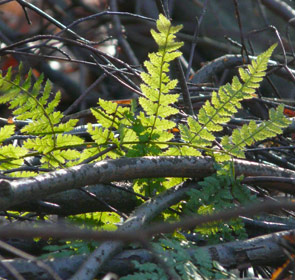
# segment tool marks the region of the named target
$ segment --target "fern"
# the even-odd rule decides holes
[[[256,89],[259,88],[261,82],[266,73],[267,65],[269,59],[276,45],[272,45],[266,52],[258,56],[257,60],[253,60],[246,70],[239,68],[239,72],[241,80],[234,76],[232,83],[221,86],[217,92],[213,92],[211,101],[207,101],[204,106],[200,109],[196,120],[192,117],[188,117],[188,126],[184,125],[180,125],[181,139],[188,144],[192,144],[201,148],[211,146],[212,142],[216,140],[214,133],[222,130],[224,125],[228,123],[233,115],[241,108],[241,101],[253,98]],[[208,153],[214,155],[216,160],[220,162],[228,160],[233,156],[244,157],[243,149],[246,145],[250,145],[258,140],[263,140],[281,133],[281,128],[285,127],[291,122],[282,115],[282,108],[281,105],[276,111],[271,109],[270,116],[270,120],[262,123],[258,128],[253,120],[248,126],[244,126],[240,131],[234,130],[232,137],[232,145],[230,145],[230,137],[224,136],[221,143],[227,153],[218,153],[220,152]],[[196,153],[196,149],[192,147],[186,147],[181,149],[183,155],[201,155],[200,151]]]
[[[151,124],[148,130],[149,134],[149,140],[169,141],[173,136],[169,132],[163,134],[163,130],[171,129],[175,126],[175,122],[164,120],[172,115],[177,114],[178,110],[170,106],[176,102],[180,94],[170,94],[169,92],[177,86],[177,80],[170,80],[169,75],[169,62],[180,56],[182,54],[177,50],[184,44],[181,42],[175,42],[175,35],[182,27],[181,25],[177,26],[172,26],[169,20],[162,15],[160,15],[157,23],[158,32],[151,30],[151,34],[159,47],[159,52],[149,54],[150,61],[146,61],[144,64],[148,72],[148,73],[143,72],[141,76],[144,82],[141,86],[141,89],[145,97],[140,97],[139,102],[148,117],[149,123]],[[147,119],[143,114],[139,117],[143,121],[147,121]]]
[[[177,86],[177,80],[170,80],[169,75],[169,65],[172,60],[180,56],[181,52],[177,50],[184,44],[175,40],[175,35],[183,26],[172,26],[169,20],[162,15],[160,15],[157,21],[157,31],[151,30],[152,35],[159,47],[157,52],[149,54],[149,60],[144,63],[148,73],[142,72],[141,77],[144,83],[141,84],[141,89],[144,96],[139,98],[139,103],[143,109],[138,115],[134,115],[130,108],[123,108],[112,102],[100,99],[98,103],[100,109],[93,109],[92,111],[97,120],[102,126],[100,129],[92,130],[90,125],[88,131],[98,146],[97,148],[93,148],[93,152],[98,152],[102,147],[106,147],[111,144],[115,144],[117,148],[116,152],[110,153],[106,156],[113,158],[117,157],[119,153],[128,157],[152,155],[160,155],[164,149],[168,147],[167,141],[171,140],[174,136],[168,130],[176,126],[176,123],[168,118],[178,113],[177,109],[171,106],[178,100],[179,94],[170,94],[169,92]],[[135,189],[142,193],[149,195],[164,189],[162,183],[165,180],[159,179],[139,180],[135,182]],[[119,140],[115,137],[114,130],[119,131]],[[174,185],[171,182],[170,186]]]
[[[247,125],[243,125],[241,129],[234,129],[231,138],[225,135],[222,139],[221,144],[224,150],[237,157],[244,158],[245,156],[244,151],[245,145],[250,146],[256,141],[260,141],[277,135],[282,133],[282,128],[286,127],[292,122],[285,117],[283,112],[284,108],[283,105],[279,105],[277,109],[278,110],[270,109],[269,114],[269,120],[263,122],[258,126],[253,120]]]
[[[200,279],[225,279],[228,274],[223,272],[223,271],[215,266],[210,256],[206,250],[199,249],[197,250],[189,242],[179,242],[178,240],[168,239],[160,239],[159,241],[153,243],[153,248],[156,254],[163,259],[169,269],[171,274],[173,274],[175,279],[183,279],[187,280]],[[156,279],[160,279],[167,280],[168,276],[160,265],[147,262],[141,265],[138,261],[133,261],[135,268],[139,272],[119,278],[123,280]],[[197,253],[193,255],[189,253],[193,248]]]
[[[253,121],[239,129],[234,129],[232,135],[222,136],[218,149],[214,147],[216,141],[216,132],[220,133],[233,116],[241,107],[241,101],[252,98],[261,81],[266,74],[267,64],[275,45],[262,54],[245,69],[239,68],[239,77],[234,77],[231,84],[222,85],[217,92],[213,92],[211,101],[207,101],[196,117],[188,117],[186,124],[179,125],[181,141],[174,139],[174,135],[168,131],[178,125],[172,118],[180,112],[175,105],[180,95],[169,93],[177,86],[177,81],[170,78],[169,68],[172,61],[182,54],[179,50],[183,43],[177,42],[175,34],[183,27],[179,26],[172,26],[168,19],[161,15],[157,21],[157,30],[150,31],[159,48],[158,51],[148,55],[149,59],[144,64],[147,71],[141,74],[142,81],[141,88],[143,96],[138,100],[142,110],[136,111],[134,107],[122,107],[110,101],[99,99],[97,108],[92,108],[92,112],[100,126],[87,125],[87,130],[93,141],[85,143],[83,139],[70,133],[79,120],[72,120],[62,123],[63,114],[56,110],[61,98],[60,91],[52,96],[50,81],[45,81],[42,75],[32,84],[31,70],[23,82],[21,76],[21,65],[18,73],[14,76],[11,69],[4,75],[0,74],[0,104],[8,102],[16,118],[28,122],[19,132],[28,137],[17,145],[5,144],[5,141],[15,133],[15,124],[7,125],[0,129],[0,169],[8,170],[19,167],[24,164],[24,157],[41,156],[42,167],[61,168],[78,164],[98,154],[101,156],[95,160],[122,157],[137,157],[149,155],[186,155],[201,156],[205,152],[215,158],[216,162],[222,163],[220,170],[200,183],[201,190],[192,190],[189,194],[191,199],[184,205],[175,205],[185,213],[196,212],[203,215],[225,207],[231,207],[234,202],[243,203],[254,199],[235,176],[233,168],[228,162],[232,157],[245,157],[244,151],[246,146],[281,133],[283,128],[289,125],[290,121],[283,116],[283,106],[270,110],[268,120],[262,122],[258,125]],[[210,258],[195,259],[184,250],[182,244],[167,239],[154,246],[163,257],[168,250],[172,257],[166,262],[182,279],[209,278],[220,277],[212,272],[214,268]],[[159,178],[155,179],[142,179],[134,181],[134,191],[152,196],[185,180],[184,178]],[[198,232],[226,240],[230,239],[234,233],[241,237],[245,234],[241,222],[237,220],[224,225],[214,223],[195,230]],[[136,265],[140,272],[125,279],[166,279],[163,270],[155,264]],[[101,225],[107,229],[115,229],[120,217],[100,214]],[[91,243],[86,246],[78,242],[65,245],[63,253],[68,253],[68,249],[82,252],[91,250]],[[11,175],[31,176],[36,174],[15,172]],[[93,215],[82,220],[98,222]],[[173,214],[164,214],[165,219],[174,219]],[[116,148],[106,153],[101,153],[111,146]],[[49,251],[56,251],[61,246],[48,248]],[[78,221],[81,217],[77,216],[70,219]],[[82,151],[75,148],[84,147]]]
[[[17,119],[29,121],[20,131],[25,135],[35,135],[33,139],[28,139],[24,142],[22,147],[14,147],[14,153],[9,145],[1,147],[0,151],[2,158],[8,161],[16,167],[23,164],[23,159],[29,151],[35,151],[42,155],[41,162],[44,164],[43,167],[63,167],[68,162],[78,159],[80,154],[75,150],[65,148],[70,146],[82,144],[85,141],[77,136],[62,134],[72,130],[78,121],[73,119],[65,123],[62,123],[63,114],[55,109],[60,101],[61,96],[60,92],[56,93],[54,97],[50,100],[52,87],[50,82],[46,81],[44,87],[42,87],[45,78],[41,75],[32,86],[31,82],[32,76],[32,70],[27,74],[27,78],[23,81],[21,79],[22,66],[20,65],[18,73],[13,79],[11,67],[5,75],[0,74],[0,90],[2,93],[0,96],[0,104],[6,103],[10,103],[10,108]],[[8,138],[12,134],[13,128],[4,127],[5,131],[1,131],[0,135],[6,131]],[[10,166],[6,163],[1,163],[1,168],[6,169]],[[18,159],[17,164],[14,158]],[[2,137],[3,141],[6,138]],[[63,151],[58,150],[63,149]]]
[[[173,139],[173,135],[167,131],[176,126],[175,122],[167,119],[170,116],[179,113],[176,108],[171,107],[178,99],[179,95],[169,93],[177,84],[177,80],[170,80],[169,75],[169,62],[182,54],[177,50],[184,44],[175,40],[175,33],[180,30],[183,26],[172,26],[169,20],[161,14],[157,22],[157,31],[152,30],[151,33],[159,47],[158,52],[149,54],[149,60],[144,63],[148,73],[142,72],[141,77],[144,82],[141,85],[141,89],[144,96],[139,98],[139,103],[143,110],[136,118],[127,108],[122,109],[112,102],[100,100],[98,105],[102,108],[93,112],[98,121],[102,124],[103,128],[99,133],[105,135],[109,135],[109,139],[105,139],[105,143],[114,142],[110,128],[118,129],[120,136],[120,145],[128,148],[126,155],[131,156],[158,155],[162,152],[162,149],[167,147],[167,144],[159,144]]]
[[[200,215],[205,215],[214,213],[214,211],[218,211],[233,207],[236,204],[246,204],[255,200],[256,196],[253,195],[248,188],[241,184],[242,176],[235,178],[233,162],[228,162],[215,166],[217,172],[207,177],[201,182],[198,183],[198,189],[190,189],[188,192],[189,198],[184,206],[183,212],[187,215],[191,215],[193,213],[197,213]],[[235,238],[244,239],[247,237],[243,224],[240,219],[237,219],[226,223],[220,222],[212,223],[193,230],[207,237],[209,243],[216,243],[221,239],[225,241],[231,241]]]

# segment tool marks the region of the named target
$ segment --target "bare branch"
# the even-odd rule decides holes
[[[182,185],[174,187],[152,199],[143,204],[138,208],[135,211],[118,230],[120,232],[127,232],[132,233],[132,232],[140,229],[154,218],[164,210],[184,198],[189,187],[191,187],[195,184],[191,183],[185,186],[187,187],[181,188]],[[87,260],[75,274],[70,280],[87,279],[93,279],[106,262],[121,249],[123,243],[119,241],[108,241],[103,243],[91,254]],[[141,241],[146,242],[150,239],[147,238],[147,239]]]
[[[106,160],[95,163],[76,166],[70,168],[47,173],[32,178],[28,178],[15,181],[0,180],[0,210],[5,210],[11,207],[28,201],[41,199],[49,195],[68,190],[99,183],[109,183],[113,181],[119,181],[140,178],[179,177],[195,178],[199,179],[209,175],[215,172],[213,159],[208,157],[145,157],[141,158],[122,158],[114,160]],[[290,170],[264,164],[245,161],[243,160],[234,160],[236,172],[237,175],[242,174],[246,176],[268,176],[295,177],[295,172]]]
[[[90,268],[91,275],[97,271],[97,264],[106,261],[104,254],[114,253],[119,249],[123,242],[139,242],[148,240],[152,235],[165,232],[170,233],[179,228],[190,228],[214,221],[220,220],[224,221],[242,216],[251,216],[263,212],[273,212],[282,209],[295,209],[295,203],[286,201],[278,202],[271,201],[259,203],[245,207],[240,207],[205,216],[198,216],[189,217],[175,223],[161,223],[157,225],[152,225],[144,229],[139,229],[162,209],[176,202],[185,194],[185,190],[173,188],[179,195],[174,195],[173,191],[169,190],[164,194],[159,195],[158,199],[152,200],[142,206],[134,213],[133,218],[128,219],[120,231],[114,232],[101,232],[85,230],[60,225],[47,227],[46,226],[36,227],[26,226],[8,227],[8,226],[0,228],[0,237],[20,237],[24,238],[41,237],[51,237],[73,239],[85,239],[101,241],[104,240],[114,240],[105,243],[95,251],[95,254],[103,248],[107,249],[95,260],[91,259],[91,262],[95,267]],[[235,242],[213,246],[204,247],[210,254],[214,260],[217,260],[226,267],[235,267],[240,263],[236,257],[239,252],[247,256],[244,260],[259,264],[268,264],[275,263],[284,257],[282,251],[276,243],[276,239],[273,238],[274,235],[268,235],[242,242]],[[279,236],[292,233],[294,230],[277,234]],[[265,247],[269,253],[269,258],[265,257],[266,252]],[[74,277],[71,279],[82,279]],[[270,242],[267,246],[265,242]],[[91,278],[82,278],[85,279],[93,279]]]
[[[260,236],[243,241],[238,241],[189,249],[190,256],[191,255],[197,256],[199,251],[204,252],[205,249],[212,258],[212,259],[217,261],[226,268],[235,268],[241,264],[240,259],[236,256],[244,254],[244,261],[247,261],[253,265],[276,265],[280,262],[284,261],[286,257],[282,249],[275,240],[285,235],[293,234],[295,231],[291,231],[285,231],[277,233]],[[135,250],[127,250],[118,254],[107,263],[101,272],[101,274],[111,271],[119,275],[130,273],[132,273],[134,269],[131,262],[135,259],[141,263],[152,262],[153,260],[152,256],[147,250],[141,249]],[[69,258],[61,258],[44,261],[47,265],[49,265],[64,279],[68,279],[74,273],[76,268],[80,266],[86,259],[86,255],[80,255]],[[20,274],[25,275],[30,279],[40,279],[45,272],[41,268],[37,267],[33,264],[21,259],[16,259],[14,260],[5,260],[2,262],[12,264]],[[0,267],[0,275],[7,278],[8,274],[4,269]]]
[[[278,15],[287,21],[295,17],[295,10],[285,2],[280,0],[261,0],[262,4],[264,5],[276,14]],[[290,23],[294,26],[294,24],[295,22]]]
[[[224,55],[212,61],[204,66],[197,72],[192,80],[192,82],[196,83],[197,84],[202,83],[209,82],[213,75],[224,70],[229,68],[233,68],[244,64],[243,56],[239,55]],[[293,80],[289,73],[283,68],[279,68],[275,73],[286,79],[293,81]],[[280,64],[275,61],[271,60],[269,60],[269,66],[276,66],[280,67]],[[295,70],[291,69],[290,68],[291,73],[295,76]],[[257,58],[253,56],[248,56],[252,60]]]

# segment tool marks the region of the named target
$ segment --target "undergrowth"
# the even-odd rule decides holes
[[[35,158],[40,159],[39,168],[59,169],[77,165],[93,156],[100,154],[96,161],[108,158],[154,156],[198,156],[209,155],[215,159],[217,172],[200,183],[198,189],[191,189],[188,194],[190,198],[186,203],[173,206],[185,214],[192,213],[207,214],[220,209],[232,207],[236,203],[245,203],[256,198],[240,183],[241,178],[236,178],[231,161],[232,157],[245,158],[245,146],[250,146],[256,142],[278,135],[290,123],[283,113],[283,105],[269,111],[269,119],[258,124],[254,120],[238,129],[234,129],[231,135],[220,136],[223,129],[242,106],[241,102],[246,99],[251,99],[266,74],[268,60],[275,48],[275,44],[250,63],[246,69],[239,68],[239,77],[234,77],[231,83],[221,86],[217,92],[213,92],[211,101],[207,101],[196,116],[189,116],[185,123],[178,124],[179,110],[176,104],[180,95],[170,93],[177,86],[177,80],[170,78],[170,62],[182,55],[179,50],[184,43],[176,41],[176,34],[183,26],[172,26],[169,20],[161,14],[157,22],[157,30],[152,30],[151,33],[159,48],[157,52],[149,53],[149,59],[144,64],[146,71],[141,74],[142,81],[141,88],[143,96],[138,99],[141,110],[132,107],[123,107],[113,102],[99,99],[97,107],[91,110],[99,125],[87,124],[87,131],[93,140],[87,143],[84,138],[71,134],[77,123],[77,118],[63,123],[64,115],[56,109],[60,101],[61,93],[52,94],[50,81],[44,81],[42,74],[33,84],[31,80],[32,72],[28,73],[24,80],[21,67],[16,75],[12,75],[12,69],[0,77],[0,103],[8,103],[16,120],[25,120],[25,125],[16,133],[16,127],[13,122],[0,128],[0,171],[14,170],[9,175],[15,177],[36,176],[37,172],[21,171],[26,159]],[[165,252],[172,252],[166,262],[170,266],[174,265],[178,258],[181,265],[174,271],[184,279],[193,279],[197,275],[207,278],[216,278],[218,273],[224,274],[214,268],[211,261],[205,261],[188,255],[177,240],[168,239],[155,244],[158,249],[165,248]],[[211,242],[245,237],[245,232],[241,221],[237,220],[224,224],[217,223],[192,230],[210,238]],[[158,178],[134,180],[134,191],[144,195],[153,196],[184,181],[184,178]],[[99,222],[105,228],[115,229],[118,217],[110,217],[103,215],[91,215],[70,217],[69,219],[90,224]],[[136,264],[140,274],[123,278],[125,279],[160,279],[163,272],[156,264]],[[74,247],[74,243],[57,247],[58,252]],[[165,212],[164,219],[179,219],[175,214]],[[85,252],[85,247],[89,245],[76,246],[76,252]],[[19,134],[24,137],[15,144],[11,144],[11,140],[18,139]],[[175,128],[179,129],[179,136],[170,132]],[[48,250],[54,252],[57,248],[48,246]],[[103,154],[113,144],[115,148]]]

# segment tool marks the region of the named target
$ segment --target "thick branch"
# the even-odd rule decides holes
[[[191,187],[195,184],[190,183],[186,185],[186,188],[181,187],[182,185],[171,188],[167,191],[159,195],[154,199],[152,199],[141,205],[124,223],[119,229],[120,232],[128,232],[132,233],[133,231],[141,229],[144,225],[148,224],[151,220],[163,211],[172,205],[177,203],[185,197],[188,187]],[[101,269],[108,260],[119,251],[124,243],[117,241],[108,241],[103,243],[91,254],[87,260],[81,267],[73,277],[71,277],[71,280],[88,279],[93,279],[96,275]]]
[[[42,200],[59,206],[60,207],[48,207],[39,203],[32,202],[32,201],[20,204],[8,209],[15,211],[36,212],[49,214],[68,215],[73,215],[82,213],[102,211],[110,211],[110,209],[103,203],[99,201],[79,190],[71,190],[55,194],[42,198]],[[122,186],[121,185],[116,188],[107,184],[97,184],[89,186],[85,187],[85,189],[93,194],[107,204],[123,212],[129,213],[136,207],[137,203],[136,195],[129,194],[133,191],[131,184]]]
[[[215,172],[213,159],[208,157],[145,157],[141,158],[122,158],[114,160],[106,160],[91,164],[82,165],[47,173],[31,178],[22,179],[17,181],[0,180],[0,210],[5,210],[13,206],[29,201],[41,199],[51,194],[73,189],[88,185],[141,178],[174,177],[202,178]],[[295,177],[295,172],[285,169],[273,166],[240,160],[234,160],[236,175],[244,174],[246,176],[270,176]]]
[[[287,21],[295,17],[295,10],[285,2],[280,0],[261,0],[262,4],[269,8],[272,11]],[[294,26],[295,21],[290,23]]]
[[[197,84],[208,82],[210,82],[212,78],[215,74],[225,70],[226,69],[230,69],[245,64],[245,62],[242,56],[240,55],[224,55],[208,63],[204,66],[197,72],[196,73],[192,80],[192,82],[196,83]],[[278,69],[275,73],[284,78],[293,81],[290,75],[286,70],[285,68],[280,68],[282,69]],[[270,60],[269,59],[268,65],[271,66],[279,66],[279,65],[276,61]],[[250,56],[248,57],[252,60],[257,58],[258,57]],[[290,69],[290,70],[294,76],[295,74],[295,70]]]
[[[293,231],[286,231],[273,234],[269,234],[243,241],[230,242],[218,245],[212,245],[194,249],[190,249],[190,255],[198,256],[198,250],[206,250],[213,259],[219,262],[226,268],[234,268],[242,264],[243,260],[247,264],[257,265],[276,266],[286,258],[286,257],[282,249],[277,243],[277,238],[294,233],[294,229]],[[129,274],[133,272],[134,268],[132,264],[133,259],[141,263],[152,262],[153,260],[151,254],[146,250],[140,249],[138,250],[128,250],[119,254],[107,263],[101,272],[103,274],[111,271],[121,276],[125,274]],[[55,272],[59,274],[64,279],[68,279],[82,263],[86,260],[86,255],[81,255],[77,256],[73,256],[70,258],[61,258],[45,261],[46,264],[51,266]],[[12,260],[5,260],[2,262],[7,262],[14,266],[20,274],[25,275],[29,279],[47,279],[48,276],[45,271],[35,265],[34,264],[21,259],[16,259]],[[5,278],[9,276],[6,270],[2,267],[0,267],[0,275]],[[242,259],[238,257],[243,255]]]

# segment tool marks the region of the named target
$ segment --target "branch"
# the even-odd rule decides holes
[[[131,274],[134,270],[134,266],[132,261],[137,260],[144,262],[151,262],[152,258],[150,254],[147,250],[140,249],[138,250],[128,250],[121,253],[116,256],[111,260],[107,263],[102,272],[102,276],[110,271],[111,271],[119,275],[124,275]],[[86,260],[87,256],[85,255],[74,255],[70,257],[58,258],[53,258],[49,260],[44,260],[44,263],[48,265],[58,274],[64,279],[69,279],[75,272],[76,268],[80,266]],[[48,279],[48,274],[44,270],[32,263],[22,259],[10,259],[8,260],[3,260],[3,263],[9,263],[17,270],[19,274],[26,276],[26,279],[36,280],[43,279]],[[10,275],[4,268],[0,266],[0,275],[7,280]]]
[[[63,216],[72,215],[90,212],[105,211],[109,211],[109,209],[102,203],[94,199],[93,198],[77,189],[78,190],[70,190],[41,198],[42,200],[59,207],[46,207],[39,203],[36,203],[31,201],[22,203],[11,208],[8,210],[23,212],[36,212],[41,213],[63,215]],[[88,186],[84,188],[93,194],[107,204],[123,212],[129,213],[136,207],[137,203],[136,195],[130,193],[133,192],[131,184],[127,185],[120,184],[117,188],[112,185],[104,184],[97,184],[95,185]]]
[[[226,268],[234,268],[242,264],[237,256],[241,255],[244,251],[244,261],[248,261],[253,265],[273,265],[277,266],[279,262],[284,261],[286,257],[281,247],[277,243],[277,239],[285,235],[290,235],[295,232],[294,230],[290,231],[285,231],[277,233],[260,236],[243,241],[230,242],[217,245],[206,246],[189,250],[190,255],[198,256],[198,251],[204,252],[205,249],[213,260],[217,261]],[[136,260],[141,263],[152,262],[153,260],[151,254],[146,250],[139,249],[135,250],[127,250],[117,255],[106,264],[101,272],[101,275],[111,271],[120,276],[134,272],[135,271],[131,261]],[[44,261],[44,263],[51,266],[54,271],[64,279],[69,279],[71,275],[75,272],[75,269],[81,265],[86,259],[86,255],[77,255],[70,258],[61,258]],[[41,279],[46,272],[34,264],[21,259],[15,259],[13,260],[6,260],[2,261],[13,265],[21,275],[25,275],[29,279]],[[8,277],[8,273],[0,266],[0,274],[3,278]]]
[[[262,4],[264,5],[276,14],[278,15],[287,21],[295,17],[295,10],[285,2],[280,0],[261,0]],[[294,27],[294,24],[295,22],[290,22]]]
[[[186,113],[192,116],[194,116],[194,112],[192,104],[189,90],[187,84],[183,69],[179,58],[177,58],[175,62],[176,68],[175,66],[176,70],[177,78],[178,78],[182,94],[184,107]]]
[[[224,55],[208,63],[204,66],[198,71],[197,71],[195,75],[191,81],[194,83],[198,84],[202,83],[209,82],[213,76],[215,74],[229,68],[233,68],[242,65],[246,64],[245,63],[242,56],[240,55]],[[282,77],[291,81],[293,81],[293,80],[289,73],[283,68],[281,68],[277,70],[276,69],[275,73]],[[276,61],[270,60],[269,61],[268,65],[271,66],[281,66]],[[258,57],[250,56],[248,57],[252,60],[257,58]],[[295,70],[290,69],[291,73],[295,76]]]
[[[181,187],[183,184],[172,188],[162,193],[155,198],[150,200],[138,207],[132,215],[125,221],[123,225],[119,227],[118,232],[132,232],[140,229],[158,215],[164,210],[173,205],[177,203],[184,198],[189,187],[195,186],[193,183],[188,183],[185,187]],[[71,277],[71,280],[85,279],[93,279],[96,275],[101,269],[107,261],[119,251],[122,247],[124,243],[117,241],[108,241],[103,243],[92,253],[84,264],[80,268],[75,275]],[[145,242],[149,241],[146,238]]]
[[[211,215],[203,216],[194,216],[173,224],[163,223],[141,230],[133,230],[133,226],[139,226],[143,221],[129,221],[130,229],[126,232],[105,232],[89,231],[71,227],[66,227],[61,225],[57,226],[44,227],[20,226],[15,227],[8,226],[0,228],[0,234],[1,238],[8,237],[12,238],[17,237],[27,238],[38,237],[42,237],[46,238],[51,237],[67,239],[84,239],[101,241],[106,240],[117,240],[117,244],[119,240],[129,242],[133,242],[143,239],[147,240],[151,233],[160,233],[163,228],[165,232],[172,232],[183,225],[190,226],[200,226],[209,222],[220,220],[225,220],[241,216],[250,216],[266,211],[275,211],[282,208],[291,209],[295,208],[294,203],[283,201],[281,203],[268,201],[263,203],[257,203],[246,208],[244,207],[236,208]],[[284,253],[277,243],[277,238],[287,234],[294,234],[295,230],[291,230],[278,233],[261,236],[244,241],[238,241],[217,245],[207,246],[190,251],[191,255],[197,255],[198,249],[207,249],[213,260],[217,260],[222,265],[227,268],[237,267],[241,263],[241,259],[236,256],[243,256],[243,262],[261,265],[277,265],[279,261],[283,261],[284,257]],[[117,257],[118,263],[114,258],[104,269],[104,271],[113,271],[119,263],[118,272],[125,272],[123,263],[129,264],[132,259],[139,260],[143,255],[143,262],[152,261],[148,253],[143,253],[145,250],[124,252]],[[63,277],[63,273],[71,274],[75,268],[83,262],[85,257],[79,256],[74,256],[69,260],[58,259],[58,264],[52,263],[53,268],[59,275]],[[21,261],[15,261],[20,273],[27,269],[31,270],[28,263],[23,264]],[[163,206],[174,202],[176,197],[169,201],[169,190],[165,199],[161,194],[163,201]],[[146,206],[153,205],[153,209],[157,211],[157,201],[151,200]],[[144,219],[144,208],[140,208],[138,212]],[[0,266],[0,275],[3,277],[2,270]],[[180,190],[180,198],[183,193]],[[136,256],[139,251],[140,257]]]
[[[113,18],[114,31],[118,40],[119,44],[123,49],[130,63],[136,66],[140,64],[133,50],[126,39],[124,37],[122,30],[123,29],[122,26],[121,21],[118,15],[114,15]],[[110,0],[110,7],[112,11],[117,12],[118,10],[117,0]]]
[[[64,191],[78,188],[83,186],[101,183],[109,183],[115,181],[129,180],[139,178],[179,177],[194,178],[200,179],[210,175],[215,172],[213,159],[209,157],[144,157],[140,158],[123,158],[112,160],[106,160],[90,164],[81,165],[44,174],[31,178],[27,178],[15,181],[0,180],[0,210],[5,210],[11,207],[28,201],[39,200],[49,195]],[[234,161],[236,175],[244,174],[244,176],[268,176],[295,177],[295,172],[274,166],[235,159]]]

